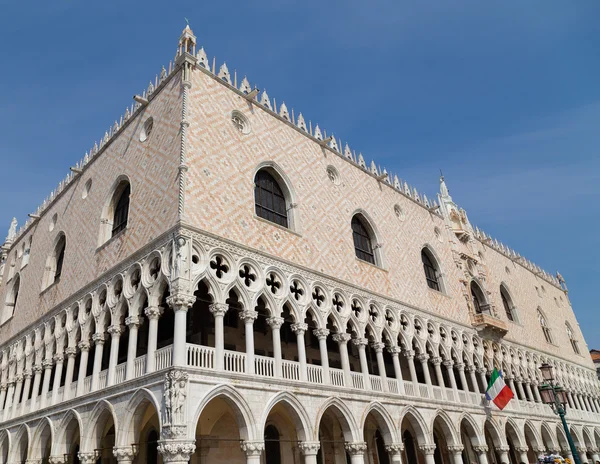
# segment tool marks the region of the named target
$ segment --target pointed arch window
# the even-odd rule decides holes
[[[1,316],[0,324],[2,324],[11,318],[12,318],[17,303],[20,287],[20,274],[16,274],[16,277],[12,281],[12,285],[10,289],[7,294],[3,311]]]
[[[514,305],[511,298],[503,284],[502,286],[501,284],[500,289],[501,298],[503,306],[507,319],[512,322],[515,322],[515,310]]]
[[[372,264],[376,264],[373,243],[373,237],[363,219],[358,216],[360,215],[356,215],[352,218],[351,225],[356,257]]]
[[[131,189],[129,184],[127,184],[120,193],[115,207],[113,220],[112,237],[127,227],[130,199],[130,193]]]
[[[56,239],[52,254],[47,258],[42,283],[42,291],[54,284],[59,282],[62,274],[65,256],[66,240],[65,234],[61,232]]]
[[[56,248],[55,255],[56,255],[55,268],[53,282],[57,282],[60,278],[62,273],[64,258],[66,242],[64,234],[59,241]]]
[[[539,307],[537,310],[538,320],[543,332],[545,338],[548,343],[553,343],[550,329],[547,324],[546,318],[541,309]]]
[[[286,228],[289,226],[286,197],[284,192],[275,178],[265,169],[261,169],[255,176],[255,209],[256,215],[262,218]]]
[[[426,277],[427,284],[430,288],[434,290],[441,291],[440,278],[439,271],[435,260],[429,251],[424,247],[421,252],[421,257],[424,268],[425,277]]]
[[[470,286],[471,292],[472,301],[474,310],[476,314],[489,313],[489,306],[481,289],[478,284],[474,281],[472,281]]]
[[[575,338],[573,331],[569,323],[565,322],[566,327],[566,331],[573,350],[576,354],[580,354],[580,353],[577,341]]]

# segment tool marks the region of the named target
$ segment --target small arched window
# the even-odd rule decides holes
[[[255,211],[257,216],[284,227],[288,229],[288,219],[286,198],[282,189],[274,177],[266,169],[262,169],[255,175]]]
[[[430,288],[434,290],[441,291],[440,278],[438,267],[436,262],[434,258],[429,251],[424,247],[421,252],[421,257],[424,268],[425,277],[426,277],[427,284]]]
[[[565,323],[566,327],[566,331],[573,350],[576,354],[580,354],[580,353],[577,341],[575,338],[573,331],[569,323],[567,322]]]
[[[66,240],[64,235],[62,235],[56,248],[55,253],[56,257],[55,262],[55,268],[53,282],[57,282],[60,278],[62,271],[64,259]]]
[[[553,343],[552,340],[550,328],[547,325],[546,317],[545,316],[540,308],[538,308],[537,313],[539,322],[543,332],[545,338],[548,343]]]
[[[19,293],[20,285],[20,276],[18,273],[14,279],[13,279],[11,288],[7,295],[5,302],[4,309],[2,313],[2,317],[0,321],[0,324],[4,323],[12,317],[17,303]]]
[[[509,321],[513,322],[515,321],[514,306],[512,300],[505,287],[502,284],[500,287],[500,292],[503,306],[506,316]]]
[[[371,264],[375,264],[375,256],[373,244],[373,237],[363,219],[359,215],[355,215],[352,219],[351,224],[356,257]]]
[[[119,195],[116,204],[114,212],[112,232],[112,237],[118,233],[126,228],[128,220],[129,207],[130,199],[130,186],[127,182],[127,184],[122,190]]]
[[[489,308],[482,290],[478,284],[474,281],[472,281],[470,286],[471,290],[471,295],[474,309],[477,314],[485,313],[489,313]]]

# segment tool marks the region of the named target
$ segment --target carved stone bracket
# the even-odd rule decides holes
[[[164,464],[188,463],[191,455],[196,451],[195,442],[186,440],[159,440],[157,449],[162,455]]]

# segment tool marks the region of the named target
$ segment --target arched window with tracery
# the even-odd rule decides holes
[[[17,303],[20,287],[20,276],[18,273],[12,280],[10,290],[8,291],[3,310],[1,317],[0,324],[2,324],[11,318],[12,318]]]
[[[421,252],[421,258],[428,287],[434,290],[442,291],[440,274],[438,265],[435,259],[431,253],[427,248],[423,248]]]
[[[515,308],[511,298],[505,286],[501,284],[500,289],[501,299],[506,316],[509,321],[514,322],[516,318],[515,313]]]
[[[119,178],[114,187],[106,202],[102,212],[100,230],[99,245],[103,244],[126,229],[128,225],[129,219],[131,188],[130,182],[125,178]]]
[[[486,299],[484,294],[480,286],[474,281],[472,281],[470,286],[471,294],[472,301],[474,310],[476,314],[489,313],[489,306]]]
[[[254,180],[255,186],[255,211],[257,216],[286,228],[289,226],[288,213],[288,208],[285,193],[276,179],[266,169],[262,169],[257,172]]]
[[[543,332],[545,338],[548,343],[553,343],[552,340],[550,328],[548,327],[545,315],[544,314],[540,308],[537,309],[538,320]]]
[[[569,323],[565,322],[566,327],[566,331],[573,350],[576,354],[580,354],[580,353],[577,341],[575,338],[573,331]]]
[[[371,264],[376,264],[374,243],[374,239],[372,231],[365,219],[358,214],[357,214],[352,217],[351,225],[353,236],[354,245],[356,257]]]
[[[47,258],[42,285],[42,290],[56,283],[60,280],[62,273],[65,255],[66,243],[66,238],[63,232],[56,239],[53,253]]]

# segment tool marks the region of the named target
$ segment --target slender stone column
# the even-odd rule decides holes
[[[47,397],[50,387],[50,376],[51,378],[53,364],[51,359],[46,359],[41,363],[44,369],[42,389],[40,403],[40,409],[43,409],[46,405],[46,401]]]
[[[305,339],[304,335],[309,326],[305,323],[296,323],[291,325],[292,331],[296,334],[297,340],[297,345],[298,355],[300,366],[300,380],[305,381],[307,380],[307,363],[306,358]]]
[[[479,464],[488,464],[487,454],[488,448],[488,446],[484,445],[477,445],[479,446],[474,446],[473,449],[477,455],[478,457]]]
[[[588,412],[593,412],[593,410],[589,401],[587,395],[582,395],[584,403],[585,403]]]
[[[527,457],[528,447],[526,446],[517,446],[514,448],[516,453],[518,453],[519,457],[519,462],[522,463],[528,463],[528,455]]]
[[[53,358],[55,365],[55,370],[54,381],[52,391],[51,404],[53,405],[57,403],[58,399],[58,392],[60,388],[60,382],[62,377],[62,373],[64,361],[64,353],[56,353]],[[65,391],[63,387],[63,395]]]
[[[378,367],[379,375],[381,379],[382,387],[383,391],[385,392],[389,391],[389,385],[388,387],[387,377],[383,355],[383,348],[385,347],[385,343],[379,342],[372,345],[372,346],[376,354],[377,363]]]
[[[155,371],[157,342],[158,328],[158,320],[163,311],[161,307],[149,307],[145,309],[145,314],[148,319],[148,334],[146,362],[146,373],[150,373]]]
[[[433,363],[436,375],[438,385],[443,389],[446,387],[443,377],[441,366],[442,359],[439,357],[435,357],[431,359],[432,364]]]
[[[516,383],[519,394],[519,397],[525,400],[527,400],[527,397],[524,390],[523,385],[522,379],[517,379]]]
[[[80,359],[79,370],[77,379],[76,396],[80,396],[85,393],[84,386],[87,368],[90,345],[89,341],[80,341],[78,345],[81,353]]]
[[[10,418],[10,415],[13,398],[15,386],[15,384],[14,380],[12,380],[8,382],[8,388],[6,396],[6,401],[4,406],[3,415],[3,420],[5,421]]]
[[[391,355],[393,363],[395,376],[398,386],[398,394],[405,394],[401,366],[399,360],[399,353],[401,352],[401,348],[398,346],[391,346],[387,348]]]
[[[421,450],[425,457],[425,463],[428,464],[435,464],[434,455],[436,447],[435,444],[427,444],[425,445],[420,445],[419,448]]]
[[[313,334],[319,339],[319,348],[320,352],[321,364],[323,372],[323,384],[330,384],[331,380],[329,368],[328,352],[327,345],[327,337],[330,332],[328,329],[314,329]]]
[[[254,343],[253,324],[258,316],[258,312],[253,310],[245,310],[240,312],[240,319],[244,321],[245,327],[246,358],[246,365],[245,372],[248,374],[255,374],[255,363],[254,358],[255,354]]]
[[[317,455],[320,448],[320,442],[309,442],[305,441],[298,444],[298,445],[304,457],[304,464],[317,464]],[[321,330],[327,330],[326,328]]]
[[[595,464],[600,461],[600,457],[599,450],[595,448],[593,448],[589,450],[592,454],[592,460],[593,464]]]
[[[567,397],[568,403],[570,408],[573,409],[575,408],[575,403],[574,405],[573,397],[571,391],[567,391]]]
[[[365,464],[364,455],[367,450],[367,444],[364,442],[345,442],[345,448],[347,452],[350,456],[350,460],[351,464]]]
[[[535,402],[535,398],[534,398],[530,383],[529,381],[525,381],[525,388],[527,400],[531,402]]]
[[[187,310],[193,305],[196,300],[196,297],[192,295],[180,294],[175,294],[167,298],[167,302],[173,309],[175,317],[174,326],[173,348],[172,355],[172,365],[175,367],[182,367],[187,365],[186,346],[186,340]]]
[[[365,349],[368,342],[367,338],[357,338],[352,340],[352,343],[358,348],[361,371],[363,378],[364,388],[370,391],[371,386],[367,362],[366,353]]]
[[[125,380],[130,380],[135,378],[135,363],[137,355],[138,336],[138,332],[140,324],[140,318],[137,316],[130,316],[125,319],[125,323],[128,328],[129,332],[126,366]]]
[[[209,306],[210,313],[212,313],[215,321],[215,353],[214,366],[215,370],[220,371],[224,370],[224,317],[229,309],[229,305],[222,303],[214,303]]]
[[[34,377],[32,394],[30,404],[30,412],[36,411],[36,405],[35,405],[39,390],[39,386],[41,381],[42,371],[42,365],[34,365],[33,367]]]
[[[73,379],[75,363],[76,351],[76,347],[69,347],[65,349],[65,354],[67,358],[67,364],[66,369],[65,382],[63,390],[63,402],[71,398],[71,387]]]
[[[484,368],[480,368],[476,370],[479,375],[480,379],[483,390],[480,390],[480,392],[484,392],[487,390],[487,386],[486,371]]]
[[[408,363],[410,375],[411,380],[413,384],[414,395],[419,397],[418,382],[414,361],[415,353],[413,350],[405,350],[404,353]]]
[[[124,447],[113,447],[113,454],[119,464],[132,464],[136,454],[132,446],[128,446]]]
[[[283,376],[282,367],[282,359],[281,336],[280,331],[281,327],[284,322],[284,318],[280,317],[271,317],[267,319],[267,322],[271,328],[272,334],[272,338],[274,358],[274,371],[275,377],[280,378]]]
[[[161,455],[163,464],[187,464],[189,461],[191,456],[196,451],[195,441],[179,440],[162,440],[158,442],[158,451]]]
[[[350,334],[344,333],[333,334],[333,340],[338,343],[342,368],[344,372],[345,386],[351,388],[353,387],[349,360],[348,353],[347,344],[351,337]]]
[[[582,446],[583,447],[577,447],[577,450],[580,457],[582,463],[585,464],[589,463],[589,460],[587,456],[587,448]]]
[[[541,397],[539,391],[539,387],[538,382],[534,382],[532,385],[532,389],[534,394],[535,402],[537,403],[541,403]]]
[[[22,415],[26,413],[25,408],[27,397],[29,394],[32,378],[32,373],[30,369],[26,369],[24,372],[24,380],[25,380],[23,389],[22,400],[20,404],[20,414]],[[0,395],[0,405],[2,402],[2,398]]]
[[[421,363],[426,385],[429,393],[429,396],[432,397],[432,384],[429,370],[428,365],[429,355],[426,353],[422,353],[417,356],[418,359]]]
[[[476,369],[474,365],[470,365],[466,367],[466,369],[469,373],[472,385],[473,385],[474,391],[474,392],[479,394],[481,392],[475,373]]]
[[[458,389],[455,376],[454,373],[454,361],[450,360],[445,360],[447,361],[442,362],[446,369],[450,382],[450,386],[454,391],[456,396],[456,400],[458,400],[458,398],[456,394]]]
[[[3,406],[4,406],[6,398],[7,390],[8,386],[6,382],[3,382],[0,387],[0,410],[4,410]]]
[[[107,382],[106,387],[114,385],[115,381],[116,373],[116,369],[118,361],[118,355],[121,332],[123,331],[120,325],[112,325],[108,328],[108,332],[111,336],[111,343],[109,355],[109,363],[107,377]]]
[[[498,464],[508,464],[510,463],[509,456],[510,447],[506,445],[502,445],[495,448],[500,458],[500,463]]]
[[[95,349],[93,367],[91,383],[91,392],[96,391],[98,388],[99,376],[101,368],[102,362],[104,343],[104,333],[95,333],[92,337],[92,339],[95,344]]]
[[[246,455],[246,464],[261,464],[261,456],[263,451],[265,447],[264,442],[260,441],[243,441],[241,444],[241,449]]]
[[[385,445],[385,448],[388,453],[390,458],[390,462],[393,464],[402,464],[402,458],[404,450],[404,443],[400,442],[401,443],[393,443],[389,445]]]
[[[20,400],[23,384],[23,375],[17,375],[16,379],[14,396],[12,409],[10,413],[11,418],[16,416],[17,414],[17,410],[19,406],[19,398]]]
[[[465,373],[465,367],[464,363],[456,363],[456,367],[459,373],[459,377],[461,382],[461,384],[463,391],[469,391],[467,379]]]
[[[452,460],[453,464],[463,464],[462,455],[463,449],[464,451],[464,446],[462,445],[448,445],[448,450],[452,457]],[[508,462],[505,464],[509,464]]]

